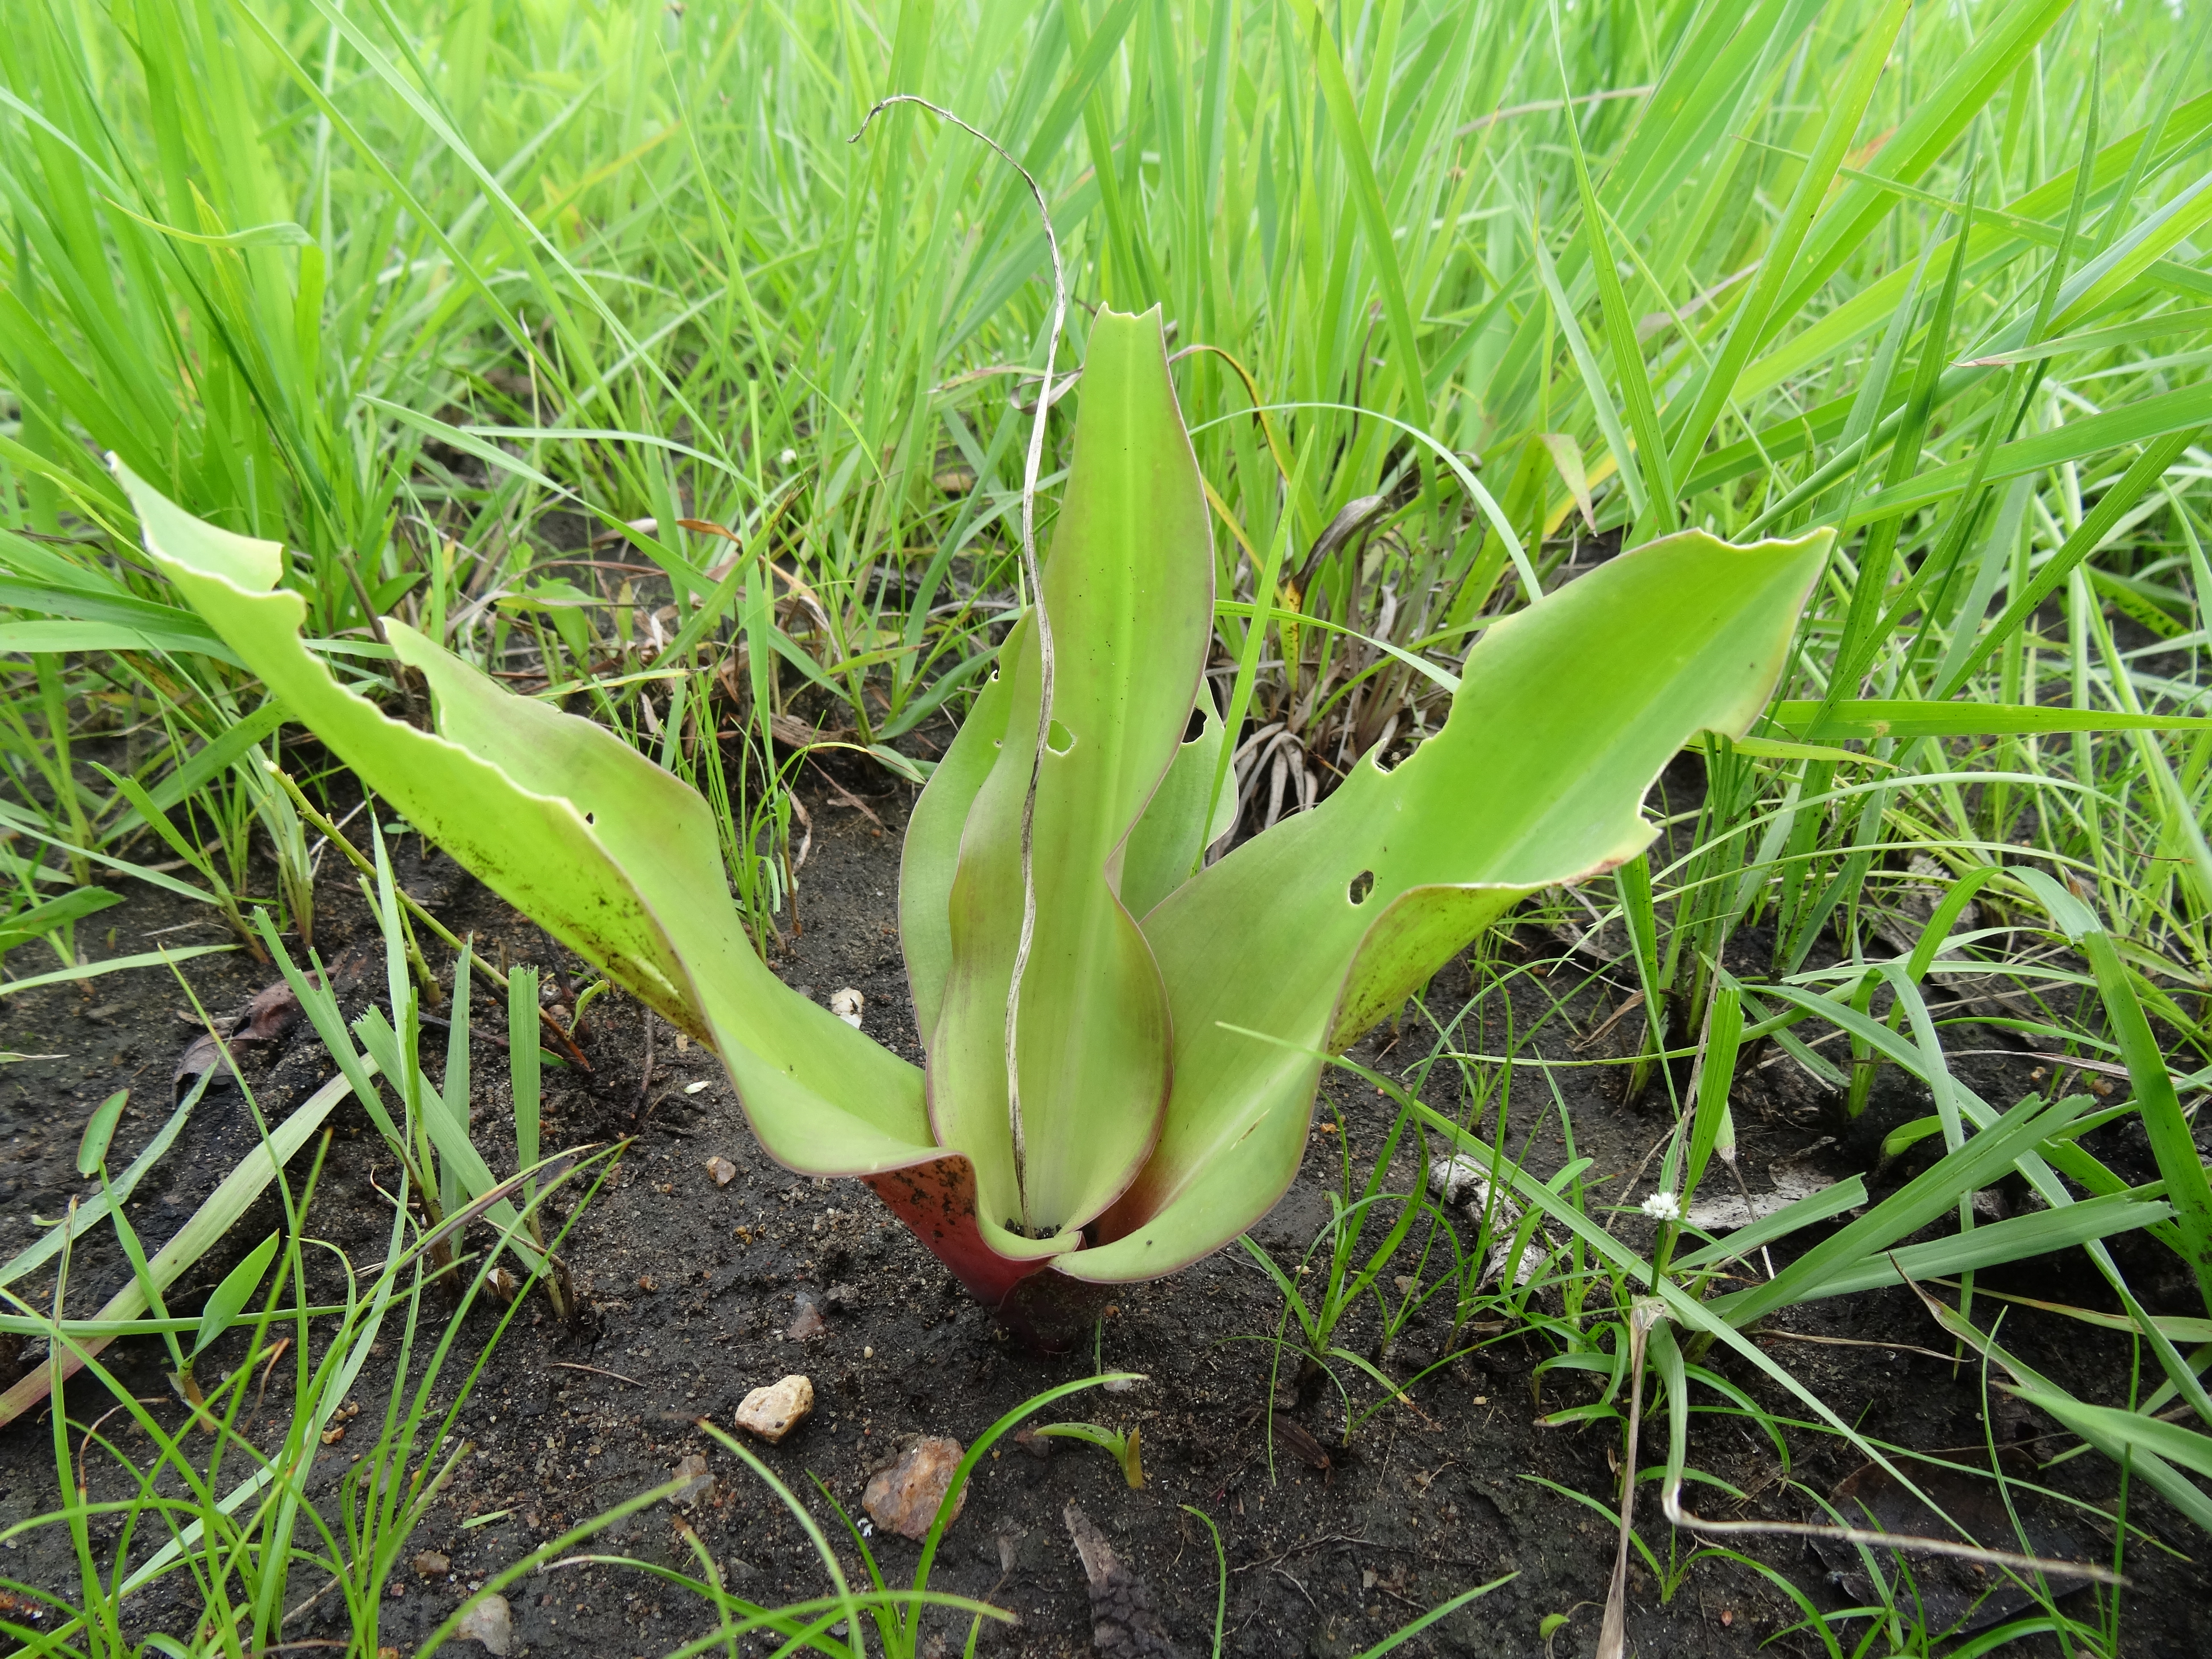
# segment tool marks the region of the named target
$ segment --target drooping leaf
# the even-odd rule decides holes
[[[781,983],[751,950],[729,894],[708,811],[698,794],[601,728],[532,699],[517,698],[402,623],[386,623],[397,655],[428,681],[441,730],[434,736],[389,718],[337,682],[299,641],[305,601],[279,586],[283,549],[210,526],[186,514],[116,460],[111,463],[138,513],[149,556],[275,694],[377,793],[488,884],[684,1031],[714,1046],[727,1065],[755,1131],[772,1156],[802,1172],[852,1174],[895,1167],[932,1155],[918,1071]]]
[[[123,902],[123,896],[99,886],[82,887],[17,912],[0,926],[0,951],[4,951]]]
[[[2083,1402],[2057,1390],[2017,1388],[2012,1390],[2025,1402],[2045,1412],[2094,1443],[2116,1443],[2122,1448],[2150,1454],[2206,1478],[2212,1478],[2212,1436],[2136,1413]]]
[[[1820,729],[1831,739],[1890,738],[1903,740],[1925,737],[1979,736],[2122,730],[2212,729],[2212,718],[2159,714],[2132,714],[2119,711],[2051,706],[1988,703],[1971,701],[1873,700],[1839,702]],[[1794,731],[1810,731],[1821,705],[1814,700],[1785,700],[1776,704],[1771,715],[1777,724]]]
[[[1160,1143],[1133,1187],[1101,1223],[1109,1243],[1061,1260],[1061,1271],[1098,1281],[1148,1278],[1186,1264],[1263,1214],[1296,1173],[1321,1063],[1304,1050],[1340,1050],[1395,1008],[1451,955],[1526,893],[1607,870],[1640,852],[1655,833],[1638,811],[1644,793],[1671,756],[1698,730],[1741,734],[1767,698],[1829,538],[1821,531],[1801,540],[1738,548],[1688,532],[1621,556],[1491,629],[1471,652],[1446,726],[1389,774],[1368,757],[1329,799],[1239,848],[1178,890],[1146,920],[1175,1017],[1175,1085]],[[1266,1033],[1298,1048],[1255,1041],[1244,1031]]]

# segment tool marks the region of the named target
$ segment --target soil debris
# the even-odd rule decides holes
[[[216,1073],[216,1081],[238,1083],[238,1073],[224,1051],[246,1046],[275,1044],[288,1035],[301,1012],[297,999],[286,981],[280,980],[258,992],[240,1013],[214,1018],[188,1043],[180,1054],[173,1078],[173,1087],[191,1084],[210,1072]]]
[[[672,1476],[684,1482],[672,1494],[671,1502],[678,1505],[690,1507],[711,1499],[714,1486],[706,1457],[700,1453],[691,1453],[678,1460]]]
[[[786,1330],[787,1338],[796,1340],[805,1340],[823,1335],[829,1328],[822,1314],[818,1298],[811,1293],[801,1292],[798,1297],[795,1313]]]
[[[1438,1159],[1430,1170],[1431,1188],[1449,1206],[1454,1206],[1478,1231],[1487,1223],[1492,1243],[1484,1260],[1480,1284],[1486,1285],[1502,1280],[1509,1268],[1524,1211],[1502,1192],[1493,1194],[1489,1175],[1477,1161],[1464,1155]],[[1556,1248],[1540,1228],[1521,1251],[1518,1264],[1512,1268],[1516,1288],[1529,1284]]]
[[[1062,1516],[1088,1579],[1091,1607],[1093,1648],[1103,1659],[1171,1659],[1178,1654],[1147,1586],[1113,1549],[1105,1538],[1072,1498],[1066,1504]]]
[[[1741,1194],[1715,1182],[1692,1203],[1686,1218],[1692,1226],[1711,1234],[1735,1231],[1779,1212],[1787,1206],[1835,1185],[1834,1179],[1815,1167],[1816,1156],[1835,1144],[1832,1138],[1823,1138],[1800,1155],[1769,1165],[1771,1192]]]

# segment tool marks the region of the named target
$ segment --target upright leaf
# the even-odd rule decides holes
[[[1008,1003],[1022,925],[1021,841],[1042,679],[1036,635],[1025,629],[1009,665],[1006,738],[968,816],[951,896],[951,971],[929,1057],[931,1116],[940,1144],[975,1163],[981,1220],[1012,1235],[1043,1239],[1087,1223],[1126,1186],[1155,1138],[1168,1087],[1168,1008],[1149,947],[1120,896],[1125,842],[1181,747],[1210,640],[1213,566],[1203,490],[1169,375],[1158,312],[1135,318],[1103,310],[1092,323],[1075,430],[1075,460],[1042,580],[1057,657],[1050,741],[1037,762],[1034,811],[1035,922],[1013,1037],[1018,1067],[1018,1116],[1007,1094]]]

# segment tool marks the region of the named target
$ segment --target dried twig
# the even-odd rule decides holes
[[[1058,340],[1063,329],[1067,298],[1063,264],[1046,198],[1037,180],[1003,145],[953,112],[914,94],[894,94],[874,104],[849,142],[857,142],[879,112],[895,104],[914,103],[964,130],[1013,167],[1027,184],[1039,211],[1052,264],[1053,304],[1044,366],[1024,461],[1021,518],[1022,561],[1037,632],[1041,680],[1037,719],[1021,820],[1020,850],[1023,885],[1023,915],[1007,998],[1004,1041],[1009,1112],[1017,1188],[1022,1189],[1025,1158],[1016,1046],[1021,988],[1034,937],[1036,907],[1033,862],[1035,805],[1051,724],[1054,688],[1055,659],[1050,623],[1043,597],[1035,540],[1035,501],[1046,430],[1054,397],[1054,375]],[[1028,1222],[1026,1191],[1021,1193],[1024,1222]]]

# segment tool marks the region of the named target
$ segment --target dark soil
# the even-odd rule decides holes
[[[741,1595],[768,1602],[823,1594],[826,1575],[780,1501],[694,1426],[702,1416],[726,1427],[749,1389],[799,1370],[817,1390],[814,1419],[763,1457],[860,1565],[815,1477],[857,1518],[866,1475],[915,1434],[951,1435],[964,1444],[1036,1392],[1094,1371],[1093,1352],[1041,1359],[1018,1348],[858,1183],[795,1178],[759,1153],[714,1060],[660,1028],[648,1052],[640,1010],[616,995],[592,1008],[584,1043],[593,1070],[549,1073],[547,1147],[635,1137],[565,1245],[586,1311],[572,1328],[527,1304],[493,1351],[459,1419],[475,1449],[403,1553],[444,1553],[449,1579],[396,1570],[375,1641],[409,1651],[486,1575],[704,1453],[714,1490],[682,1516]],[[1511,1574],[1511,1581],[1396,1650],[1410,1655],[1539,1655],[1545,1616],[1566,1614],[1550,1653],[1591,1652],[1614,1549],[1608,1522],[1540,1480],[1614,1504],[1620,1423],[1545,1429],[1537,1418],[1596,1397],[1589,1372],[1541,1369],[1551,1340],[1491,1329],[1344,1440],[1345,1394],[1364,1412],[1381,1391],[1351,1364],[1301,1384],[1286,1358],[1278,1407],[1268,1412],[1279,1294],[1235,1247],[1108,1309],[1094,1358],[1150,1377],[1129,1393],[1078,1395],[1045,1415],[1141,1429],[1147,1487],[1131,1491],[1104,1453],[1065,1440],[1043,1459],[1007,1441],[983,1464],[931,1582],[1018,1613],[1018,1628],[984,1628],[981,1652],[1046,1656],[1092,1651],[1087,1583],[1061,1516],[1073,1498],[1143,1581],[1185,1655],[1210,1650],[1218,1583],[1212,1544],[1190,1504],[1219,1525],[1229,1559],[1225,1653],[1349,1656],[1462,1589]],[[145,969],[0,1001],[0,1048],[46,1056],[0,1072],[0,1254],[18,1250],[79,1191],[73,1158],[88,1114],[115,1086],[135,1091],[110,1165],[119,1170],[166,1117],[185,1000],[168,975]],[[1767,1351],[1866,1435],[1986,1467],[1990,1434],[2033,1460],[2073,1443],[1939,1357],[1942,1337],[1901,1289],[1794,1309],[1774,1329],[1869,1346],[1770,1340]],[[896,858],[908,793],[856,774],[845,779],[884,824],[810,787],[813,839],[781,975],[817,999],[858,988],[872,1036],[916,1053],[895,925]],[[666,1653],[708,1626],[699,1604],[641,1571],[598,1567],[540,1572],[511,1589],[517,1652],[589,1656]],[[1629,1574],[1631,1650],[1648,1656],[1820,1652],[1790,1601],[1746,1566],[1709,1558],[1665,1591],[1638,1559]],[[1691,1463],[1732,1488],[1693,1485],[1688,1502],[1711,1516],[1819,1519],[1799,1484],[1827,1493],[1863,1462],[1834,1436],[1793,1430],[1787,1468],[1754,1422],[1717,1409],[1698,1419]],[[2136,1484],[2129,1516],[2181,1556],[2131,1544],[2122,1650],[2177,1659],[2212,1650],[2199,1535]],[[374,1263],[389,1231],[392,1161],[356,1104],[340,1108],[309,1231]],[[131,1212],[151,1249],[258,1139],[235,1089],[213,1090]],[[1756,1190],[1768,1166],[1838,1133],[1818,1089],[1787,1060],[1748,1071],[1735,1095],[1744,1168]],[[402,882],[492,960],[549,961],[544,936],[436,854],[407,853]],[[1599,1070],[1554,1072],[1591,1180],[1633,1172],[1666,1128],[1661,1109],[1623,1104]],[[2081,1324],[2015,1307],[2004,1325],[2014,1349],[2086,1397],[2124,1402],[2129,1345]],[[1334,1134],[1316,1134],[1303,1175],[1254,1237],[1287,1266],[1324,1224],[1345,1158]],[[44,1408],[0,1431],[0,1525],[46,1513],[59,1501]],[[206,911],[133,887],[106,955],[222,937]],[[276,1118],[330,1075],[305,1025],[283,1050],[245,1063],[263,1111]],[[1880,1133],[1929,1106],[1892,1073],[1862,1123],[1814,1153],[1831,1175],[1871,1170]],[[2076,1252],[1981,1276],[1983,1289],[2106,1307],[2105,1289]],[[1524,1069],[1514,1083],[1508,1138],[1543,1173],[1563,1162],[1561,1122],[1544,1078]],[[592,1547],[696,1571],[676,1511],[659,1505],[616,1526]],[[8,1541],[0,1575],[75,1597],[77,1570],[58,1525]],[[1362,1178],[1391,1120],[1374,1090],[1340,1074],[1324,1085]],[[182,970],[210,1012],[236,1011],[274,975],[240,952],[195,960]],[[325,866],[317,945],[331,961],[375,935],[334,856]],[[1772,1536],[1744,1545],[1826,1610],[1855,1603],[1801,1541]],[[501,1056],[477,1048],[477,1138],[495,1170],[513,1168]],[[189,1312],[248,1246],[283,1223],[270,1198],[170,1297]],[[187,1632],[200,1607],[190,1583],[170,1579],[126,1606],[125,1631]],[[77,1251],[69,1310],[85,1315],[128,1275],[109,1236]],[[157,1343],[128,1340],[106,1356],[131,1388],[179,1423]],[[1415,1322],[1379,1363],[1406,1380],[1441,1358],[1449,1314]],[[2029,1091],[2032,1060],[1999,1055],[1961,1061],[1967,1080],[2002,1104]],[[2158,1249],[2130,1240],[2122,1259],[2166,1312],[2191,1312]],[[2050,1486],[2109,1505],[2117,1474],[2093,1455],[2040,1473]],[[1741,1360],[1717,1351],[1704,1363],[1783,1419],[1808,1416]],[[368,1419],[381,1415],[398,1352],[396,1323],[354,1392]],[[2109,1561],[2110,1528],[2054,1508],[2073,1550]],[[285,1626],[287,1641],[344,1637],[334,1595]],[[1426,1052],[1411,1023],[1361,1051],[1388,1068]],[[1662,1561],[1683,1557],[1645,1486],[1638,1530]],[[369,1431],[322,1453],[310,1486],[329,1495]],[[908,1582],[917,1547],[882,1534],[872,1545],[894,1586]],[[271,1377],[256,1436],[268,1444],[287,1410],[289,1364]],[[1339,1340],[1374,1358],[1378,1328],[1371,1305],[1350,1316]],[[1501,946],[1509,960],[1557,956],[1558,943],[1528,927]],[[1626,988],[1601,984],[1570,1005],[1582,1030]],[[82,1376],[67,1393],[79,1424],[112,1403]],[[1455,964],[1433,987],[1439,1011],[1465,997],[1468,971]],[[471,1312],[460,1346],[472,1355],[501,1310]],[[94,1496],[124,1490],[116,1468],[93,1455]],[[1437,1071],[1431,1103],[1452,1104],[1456,1076]],[[304,1601],[323,1578],[301,1569],[287,1599]],[[2112,1130],[2100,1152],[2139,1179]],[[467,1373],[457,1362],[437,1384],[442,1407]],[[820,1333],[785,1334],[810,1301]],[[1524,981],[1523,1026],[1540,1010],[1540,988]],[[51,1297],[51,1272],[15,1289]],[[1384,1278],[1419,1268],[1412,1245]],[[710,1156],[739,1171],[718,1188]],[[1407,1150],[1395,1184],[1419,1178]],[[2066,1607],[2094,1618],[2089,1591]],[[1606,1041],[1635,1042],[1633,1018]]]

